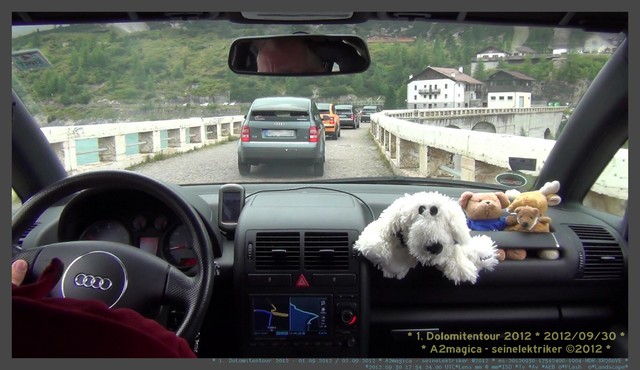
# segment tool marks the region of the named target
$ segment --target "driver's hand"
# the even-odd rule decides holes
[[[21,259],[18,259],[12,263],[11,270],[11,274],[12,284],[20,286],[24,280],[28,269],[28,265],[26,261]]]

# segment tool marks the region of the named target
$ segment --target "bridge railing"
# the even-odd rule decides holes
[[[508,156],[536,158],[537,168],[533,171],[522,171],[536,177],[556,141],[512,135],[489,133],[416,124],[396,117],[415,110],[376,113],[372,115],[371,131],[376,142],[380,147],[395,170],[405,174],[437,177],[439,171],[464,180],[490,182],[498,173],[509,169]],[[43,127],[42,131],[69,174],[82,172],[93,169],[124,168],[147,161],[159,155],[183,152],[228,140],[239,135],[243,116],[214,117],[91,125],[54,127]],[[619,199],[628,199],[628,150],[621,149],[595,184],[594,191]],[[423,115],[451,114],[456,111],[462,115],[468,115],[472,111],[487,112],[486,108],[450,109],[441,112],[418,112]],[[88,150],[80,146],[83,141],[92,141],[94,145]],[[496,114],[495,110],[504,112],[518,108],[505,109],[493,109],[489,114]],[[84,155],[93,155],[93,160],[78,160]],[[526,108],[530,114],[531,109],[544,110],[559,108]],[[501,143],[487,147],[488,143]],[[413,126],[407,131],[407,125]]]
[[[404,119],[396,118],[399,113],[386,111],[372,115],[370,130],[374,139],[396,172],[403,175],[430,177],[454,177],[462,180],[494,183],[495,175],[509,170],[508,157],[536,158],[536,170],[521,172],[533,176],[538,175],[549,153],[555,144],[555,140],[455,129],[415,123]],[[620,149],[591,190],[603,195],[626,201],[628,197],[628,149]]]
[[[78,173],[94,169],[121,169],[150,160],[157,156],[173,154],[188,151],[223,141],[239,135],[244,116],[231,116],[181,119],[158,121],[152,121],[56,127],[43,127],[42,131],[69,174]]]
[[[521,113],[552,113],[564,111],[567,107],[534,107],[530,108],[452,108],[430,109],[410,109],[386,111],[382,112],[389,117],[408,119],[447,117],[481,116],[484,115],[508,114]]]

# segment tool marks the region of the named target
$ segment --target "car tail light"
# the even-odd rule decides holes
[[[351,114],[351,120],[354,120],[354,114]]]
[[[330,117],[330,124],[333,124],[331,125],[335,124],[334,119],[334,117]]]
[[[318,130],[316,126],[311,126],[309,130],[309,142],[318,142]]]
[[[249,126],[245,124],[245,125],[242,126],[241,133],[241,142],[249,142],[250,140],[250,130]]]

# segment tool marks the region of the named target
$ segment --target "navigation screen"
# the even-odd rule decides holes
[[[329,313],[330,301],[328,296],[254,296],[252,300],[253,314],[253,336],[266,338],[304,336],[325,336],[329,334]]]
[[[242,207],[241,200],[241,194],[238,192],[224,192],[223,197],[222,222],[227,223],[234,223],[238,221]]]

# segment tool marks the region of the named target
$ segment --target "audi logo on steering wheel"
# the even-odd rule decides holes
[[[112,281],[108,278],[101,277],[88,274],[80,273],[74,277],[74,284],[79,287],[82,287],[95,289],[99,289],[103,291],[110,289],[113,285]]]

